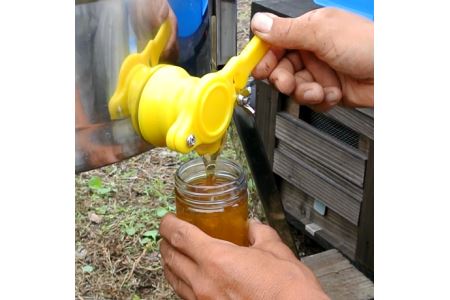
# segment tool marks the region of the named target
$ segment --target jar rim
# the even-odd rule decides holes
[[[175,186],[177,190],[183,194],[184,201],[193,204],[200,205],[206,201],[196,200],[194,199],[209,196],[219,197],[228,194],[229,194],[237,189],[246,188],[246,177],[244,173],[243,168],[234,161],[230,159],[222,158],[218,158],[216,162],[216,175],[220,178],[228,178],[232,179],[213,185],[202,185],[200,190],[195,188],[199,186],[191,183],[194,181],[206,177],[206,172],[202,158],[196,158],[185,163],[178,168],[175,175]],[[208,201],[208,205],[223,204],[234,201],[236,197],[233,197],[228,200],[216,200],[212,199]],[[193,168],[199,168],[200,172],[196,173],[196,176],[188,179],[184,178],[183,175]],[[224,166],[228,167],[228,171],[223,168]]]

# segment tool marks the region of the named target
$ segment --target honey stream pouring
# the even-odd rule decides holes
[[[122,64],[116,89],[108,104],[109,112],[112,119],[118,119],[130,117],[134,128],[147,142],[155,146],[165,146],[178,152],[185,153],[195,150],[200,154],[208,154],[217,152],[221,145],[221,141],[231,121],[233,111],[240,93],[245,87],[252,70],[263,57],[270,47],[257,37],[253,37],[238,56],[232,57],[220,71],[206,74],[200,78],[191,76],[181,67],[167,64],[159,64],[159,58],[169,39],[171,32],[170,23],[168,19],[161,26],[155,38],[149,42],[142,52],[129,55]]]

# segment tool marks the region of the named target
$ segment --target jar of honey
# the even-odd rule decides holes
[[[247,225],[248,211],[248,198],[246,177],[241,167],[233,161],[226,159],[218,159],[215,163],[215,169],[213,175],[207,174],[205,166],[201,158],[197,158],[182,165],[177,171],[175,177],[176,216],[181,219],[195,225],[212,237],[228,241],[241,246],[248,246],[248,229]]]

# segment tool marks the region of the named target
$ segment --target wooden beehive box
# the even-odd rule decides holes
[[[373,165],[374,125],[373,109],[352,109],[337,107],[325,113],[317,113],[306,107],[297,105],[285,95],[279,93],[266,82],[259,80],[256,84],[256,125],[266,148],[274,172],[279,180],[279,187],[286,216],[290,224],[305,231],[324,247],[338,249],[366,274],[373,278]],[[257,12],[266,11],[282,16],[295,17],[317,7],[312,1],[285,1],[256,1],[252,3],[252,15]]]

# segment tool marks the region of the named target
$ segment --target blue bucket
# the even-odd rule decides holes
[[[208,4],[208,0],[168,0],[177,18],[178,22],[178,36],[183,38],[188,37],[194,34],[199,28],[201,24],[207,9]]]

